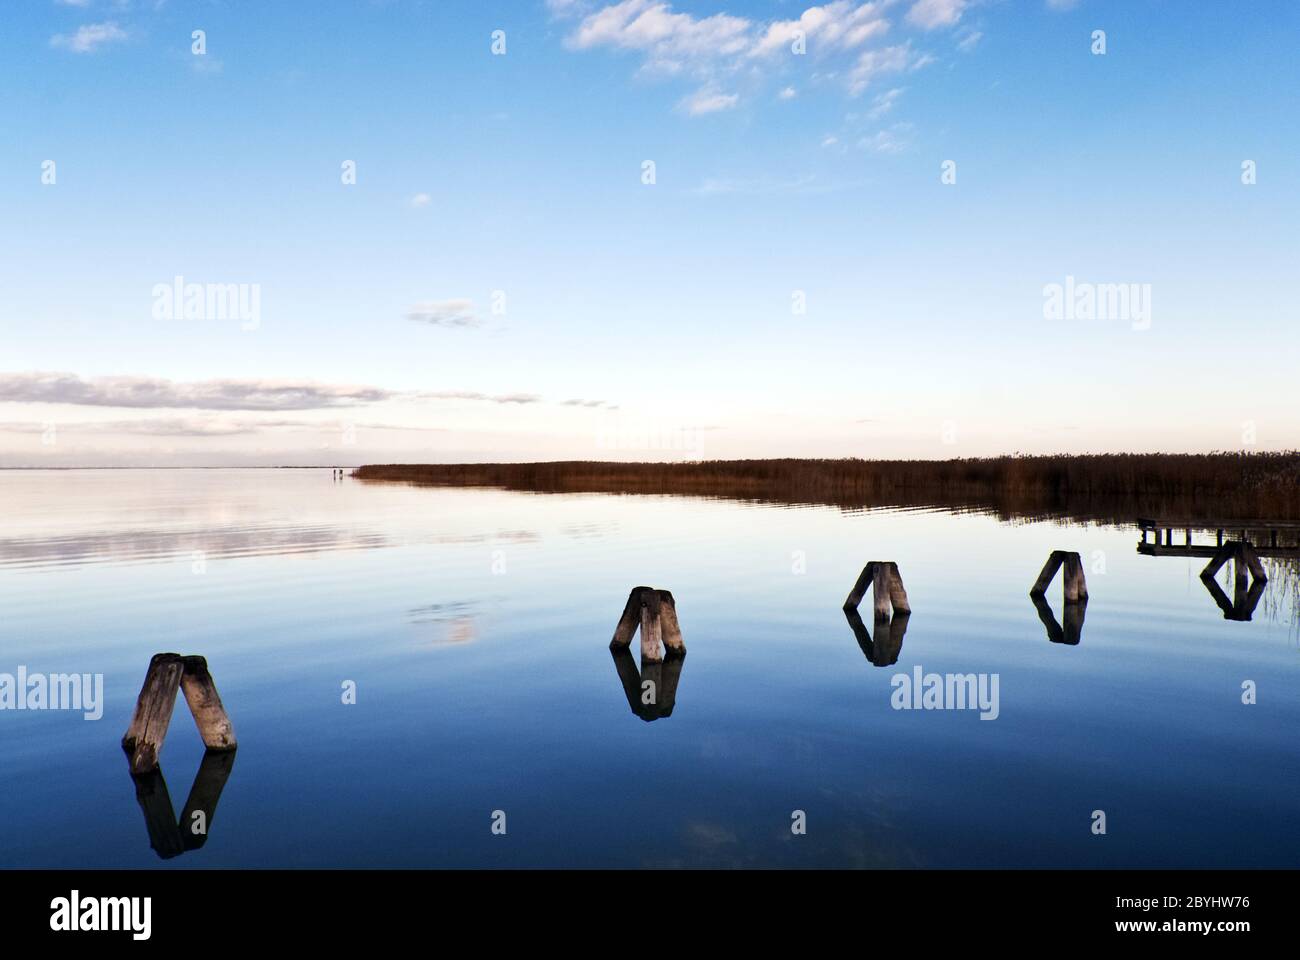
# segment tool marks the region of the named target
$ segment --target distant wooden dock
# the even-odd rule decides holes
[[[1261,520],[1243,521],[1239,520],[1225,521],[1158,518],[1138,518],[1137,523],[1142,535],[1137,547],[1139,553],[1156,556],[1181,556],[1211,558],[1216,556],[1226,541],[1234,540],[1251,544],[1259,557],[1300,557],[1300,523],[1285,523]]]

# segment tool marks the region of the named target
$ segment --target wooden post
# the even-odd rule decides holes
[[[1053,550],[1030,591],[1031,597],[1042,597],[1059,569],[1065,567],[1063,578],[1065,603],[1070,604],[1086,601],[1088,594],[1080,554],[1076,552]]]
[[[895,615],[901,614],[910,615],[910,606],[897,563],[891,561],[889,565],[890,569],[890,599]]]
[[[641,657],[643,662],[657,662],[663,659],[661,639],[661,601],[657,591],[648,589],[643,591],[640,598]]]
[[[1063,563],[1065,558],[1064,551],[1053,550],[1030,591],[1031,596],[1042,596],[1045,592]],[[1157,542],[1159,538],[1159,533],[1157,529]]]
[[[1088,599],[1088,594],[1085,577],[1079,553],[1075,552],[1067,554],[1064,565],[1064,585],[1065,603],[1070,604],[1075,604]]]
[[[643,586],[638,586],[631,589],[627,603],[614,632],[610,645],[611,649],[622,647],[628,647],[640,623],[640,597],[642,592],[651,589]]]
[[[873,583],[876,563],[874,560],[865,565],[844,603],[843,610],[855,609],[859,606],[868,586]]]
[[[185,697],[205,745],[209,750],[227,751],[236,749],[237,743],[233,729],[209,671],[205,658],[201,656],[188,656],[183,658],[183,670],[180,681]]]
[[[670,591],[658,590],[660,601],[660,612],[661,634],[663,642],[668,652],[685,655],[685,647],[675,609],[675,601]]]
[[[868,585],[872,586],[874,619],[889,619],[892,610],[893,615],[910,614],[910,606],[897,563],[890,561],[869,561],[864,567],[843,605],[843,611],[856,610],[865,596]]]
[[[632,589],[610,643],[610,650],[627,649],[638,628],[641,632],[641,654],[644,662],[657,662],[663,660],[665,649],[675,655],[683,657],[686,651],[675,607],[675,600],[669,591],[639,586]]]
[[[890,584],[890,573],[888,565],[884,563],[877,563],[873,572],[873,592],[874,620],[879,621],[889,619],[891,611]]]
[[[156,770],[159,765],[159,754],[169,726],[183,670],[182,658],[176,653],[160,653],[152,657],[132,720],[122,742],[123,747],[131,756],[131,771],[138,774]]]

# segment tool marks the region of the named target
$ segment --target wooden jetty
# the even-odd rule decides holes
[[[1184,556],[1213,558],[1229,540],[1251,543],[1257,556],[1280,557],[1300,557],[1300,523],[1281,522],[1262,520],[1197,520],[1166,518],[1138,518],[1136,522],[1141,534],[1137,549],[1140,554],[1158,556]]]

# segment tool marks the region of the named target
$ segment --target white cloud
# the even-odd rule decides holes
[[[788,51],[798,34],[802,33],[810,48],[817,47],[850,49],[886,32],[889,28],[889,21],[879,14],[886,4],[879,2],[870,2],[855,6],[848,0],[838,0],[823,6],[810,7],[796,20],[777,21],[770,24],[749,51],[751,56],[761,56],[784,50]]]
[[[88,7],[90,0],[55,0],[56,5],[84,8]]]
[[[427,193],[422,192],[413,195],[408,201],[411,207],[418,209],[429,205],[431,201],[431,196]]]
[[[128,34],[112,21],[103,23],[81,25],[73,35],[57,34],[51,37],[50,42],[51,47],[67,49],[77,53],[89,53],[104,44],[125,39]]]
[[[692,77],[702,87],[680,103],[692,116],[735,107],[742,93],[715,93],[719,88],[761,84],[767,75],[788,70],[792,43],[801,35],[806,42],[807,56],[817,58],[857,55],[856,67],[842,72],[833,65],[815,72],[825,78],[845,75],[851,92],[859,93],[876,73],[905,69],[928,61],[928,55],[911,53],[909,42],[872,50],[871,43],[885,36],[892,28],[887,12],[901,0],[838,0],[805,9],[796,19],[765,21],[724,13],[701,16],[675,11],[669,0],[624,0],[592,8],[588,3],[551,2],[552,13],[575,24],[564,42],[572,50],[604,48],[639,52],[643,57],[640,73]],[[908,14],[909,22],[926,29],[957,21],[968,0],[916,0]],[[795,95],[794,87],[787,87],[776,96],[786,100]],[[893,65],[905,53],[907,63]]]
[[[892,111],[904,91],[902,88],[894,88],[876,95],[873,99],[871,107],[867,114],[869,119],[877,119]]]
[[[909,124],[896,124],[889,129],[879,131],[873,135],[861,138],[858,142],[858,148],[881,154],[896,154],[904,152],[910,145],[905,135],[911,129]]]
[[[915,62],[909,42],[901,45],[863,51],[848,74],[850,94],[857,95],[867,88],[876,77],[882,74],[899,73],[909,68]]]
[[[976,46],[983,36],[982,32],[978,31],[972,31],[960,39],[957,44],[957,48],[963,52],[968,52]]]
[[[1064,11],[1072,9],[1077,6],[1078,0],[1046,0],[1046,6],[1050,9],[1058,11]]]
[[[470,327],[479,325],[473,302],[468,299],[449,299],[440,301],[425,301],[412,305],[406,314],[407,319],[436,326],[459,327]]]
[[[926,30],[953,25],[959,21],[970,0],[917,0],[907,14],[907,22]]]
[[[585,17],[569,40],[571,46],[581,49],[604,45],[651,52],[656,59],[672,61],[680,57],[719,57],[740,52],[748,45],[751,22],[745,18],[721,13],[699,19],[687,13],[674,13],[669,3],[652,0],[622,0]]]
[[[680,104],[681,108],[692,116],[704,115],[734,108],[739,100],[738,94],[726,94],[713,90],[701,89],[683,99]]]
[[[237,410],[299,410],[329,408],[381,401],[397,396],[393,392],[376,387],[331,385],[302,380],[246,380],[224,379],[195,382],[176,382],[160,378],[129,376],[83,378],[70,373],[33,372],[29,373],[0,373],[0,402],[68,404],[73,405],[130,408]]]

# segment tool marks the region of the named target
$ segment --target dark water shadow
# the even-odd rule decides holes
[[[1235,583],[1234,596],[1231,600],[1212,574],[1207,571],[1202,573],[1200,577],[1203,584],[1222,612],[1226,620],[1246,622],[1251,620],[1255,610],[1267,587],[1267,582],[1257,579],[1253,581],[1248,590],[1239,577]]]
[[[203,846],[210,832],[219,800],[232,771],[237,750],[205,752],[178,821],[161,768],[144,774],[131,774],[137,800],[143,813],[151,847],[161,859],[168,860]]]
[[[1058,621],[1045,597],[1039,594],[1032,594],[1031,598],[1040,620],[1046,629],[1048,638],[1051,642],[1068,645],[1079,645],[1086,614],[1087,599],[1064,604],[1064,625]]]
[[[910,617],[909,613],[896,613],[891,619],[879,618],[873,620],[876,636],[874,641],[857,609],[853,607],[845,607],[843,611],[861,650],[869,662],[878,667],[890,666],[896,663],[899,657]]]
[[[647,722],[671,716],[686,653],[667,649],[663,661],[648,661],[643,658],[639,669],[628,647],[618,647],[609,649],[621,684],[632,713]]]

